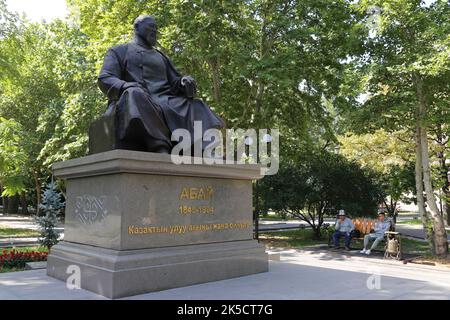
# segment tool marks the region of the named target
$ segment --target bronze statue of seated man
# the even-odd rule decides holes
[[[171,136],[173,131],[180,128],[187,129],[193,138],[194,121],[202,121],[202,133],[211,128],[222,129],[225,123],[216,115],[210,109],[204,102],[195,98],[196,86],[194,79],[189,76],[183,76],[178,72],[169,58],[155,47],[157,39],[157,24],[153,16],[145,15],[137,18],[134,23],[135,36],[134,41],[110,48],[107,53],[98,80],[98,85],[109,101],[106,113],[90,126],[89,141],[90,154],[115,149],[123,149],[163,153],[169,153],[173,147]]]

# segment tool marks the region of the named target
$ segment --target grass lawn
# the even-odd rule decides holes
[[[328,245],[328,237],[325,233],[322,239],[318,240],[313,239],[313,233],[311,229],[302,229],[300,230],[278,231],[271,232],[269,231],[260,233],[260,240],[267,245],[272,247],[295,248],[301,248],[316,245]],[[403,253],[417,255],[430,255],[428,244],[429,243],[406,238],[402,238],[402,245]],[[351,248],[358,249],[363,247],[363,241],[353,239],[351,243]],[[382,248],[382,244],[378,249]]]
[[[411,216],[418,215],[418,212],[408,211],[402,211],[398,212],[398,215],[401,216]]]
[[[419,219],[414,219],[414,220],[398,221],[397,220],[397,224],[401,224],[418,225],[422,225],[422,221]]]
[[[276,247],[297,248],[301,248],[307,246],[322,244],[326,245],[328,243],[328,239],[325,234],[322,239],[319,240],[313,239],[313,233],[311,229],[301,229],[299,230],[277,231],[272,232],[268,231],[264,232],[260,232],[259,239],[264,243],[270,246]]]
[[[431,253],[429,249],[429,243],[424,241],[420,241],[407,238],[402,238],[402,246],[403,252],[416,255],[416,254],[421,255],[430,255]]]
[[[39,236],[39,232],[35,230],[31,229],[15,228],[11,228],[3,226],[0,225],[0,238],[7,238],[28,237],[35,237]]]
[[[15,250],[21,252],[28,252],[32,251],[43,252],[48,252],[48,250],[46,247],[38,246],[29,246],[27,247],[16,247],[4,248],[0,248],[0,254],[7,253],[8,253],[12,250]],[[9,268],[3,267],[5,268],[0,267],[0,273],[13,272],[18,271],[22,271],[25,269],[23,268]]]
[[[270,215],[265,217],[264,216],[260,216],[260,220],[269,221],[275,220],[273,221],[284,220],[282,221],[288,220],[288,218],[284,218],[279,216]]]

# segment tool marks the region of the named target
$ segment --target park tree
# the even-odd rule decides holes
[[[16,121],[22,127],[21,139],[25,140],[21,147],[26,152],[28,167],[25,168],[26,176],[33,180],[37,204],[40,198],[42,178],[44,170],[41,162],[37,160],[40,151],[45,142],[51,136],[52,124],[45,128],[39,126],[43,119],[55,121],[61,109],[62,99],[56,83],[53,79],[53,62],[55,58],[55,52],[49,46],[42,27],[38,25],[30,25],[20,31],[16,42],[2,42],[0,51],[4,52],[13,51],[17,52],[16,56],[12,62],[15,69],[14,75],[1,79],[0,116]]]
[[[324,217],[336,215],[339,209],[343,209],[352,217],[361,216],[373,217],[376,213],[381,194],[380,188],[369,170],[362,170],[359,165],[346,159],[342,156],[333,153],[325,152],[319,154],[311,154],[299,161],[283,163],[277,175],[264,177],[260,184],[262,201],[262,206],[268,210],[274,211],[283,215],[294,217],[306,222],[313,229],[315,237],[320,238]]]
[[[27,205],[25,199],[26,183],[27,175],[26,177],[27,165],[29,164],[27,155],[25,151],[24,131],[21,125],[15,121],[6,119],[0,117],[0,194],[3,198],[3,204],[5,212],[10,213],[15,213],[19,205],[18,196],[19,194],[23,212],[26,213]]]
[[[87,52],[88,37],[80,31],[76,25],[60,21],[55,21],[47,27],[52,34],[52,43],[60,49],[58,55],[55,59],[53,71],[55,74],[53,79],[57,84],[62,97],[61,109],[56,118],[43,117],[39,127],[43,129],[49,127],[53,128],[52,134],[46,140],[39,153],[38,158],[47,169],[52,163],[86,155],[88,151],[88,134],[89,124],[105,110],[106,106],[104,99],[96,84],[97,76],[94,60],[90,59]]]
[[[8,11],[5,0],[0,0],[0,40],[3,44],[7,42],[12,43],[16,42],[16,38],[19,32],[20,32],[21,22],[17,14],[12,13]],[[13,63],[11,63],[14,58],[13,52],[8,52],[4,50],[4,45],[0,54],[0,77],[10,76],[14,74],[14,67]]]
[[[450,4],[446,1],[435,1],[429,4],[416,0],[366,1],[357,2],[361,12],[366,12],[368,20],[372,22],[370,36],[366,42],[367,54],[360,59],[366,63],[362,68],[366,76],[362,77],[367,98],[362,107],[358,124],[365,122],[365,130],[373,130],[382,126],[391,130],[408,130],[415,144],[415,178],[417,202],[424,227],[428,231],[428,238],[433,245],[434,252],[438,255],[446,255],[448,251],[447,237],[443,217],[438,207],[434,191],[440,187],[432,182],[431,167],[430,141],[435,127],[448,128],[448,102],[450,71],[450,26],[447,19],[450,14]]]
[[[435,101],[435,108],[438,109],[432,112],[435,118],[433,120],[430,124],[430,143],[432,158],[433,160],[431,168],[433,180],[433,185],[440,187],[439,196],[441,211],[447,225],[450,226],[450,181],[449,176],[450,168],[448,163],[450,159],[450,112],[448,112],[450,102],[449,85],[447,81],[447,84],[440,84],[440,86],[435,88],[433,95],[439,96],[439,100]]]
[[[8,12],[3,0],[0,5],[2,29],[0,40],[0,55],[4,71],[0,77],[0,116],[17,121],[24,130],[25,151],[29,162],[26,172],[28,190],[34,190],[35,205],[40,203],[41,186],[50,176],[49,166],[54,162],[87,154],[87,127],[104,109],[106,100],[96,87],[96,76],[108,47],[132,40],[132,22],[139,14],[148,13],[154,14],[160,24],[160,48],[172,57],[184,73],[194,75],[200,85],[200,96],[227,121],[228,127],[281,128],[286,149],[285,155],[291,157],[319,141],[326,147],[333,138],[332,111],[337,105],[348,103],[341,91],[341,80],[348,66],[341,62],[349,55],[362,50],[361,39],[363,30],[357,25],[357,14],[347,1],[307,1],[303,2],[255,0],[251,1],[142,1],[70,0],[71,18],[68,22],[60,21],[33,23]]]
[[[42,202],[40,205],[43,212],[43,216],[38,216],[34,219],[39,227],[40,234],[39,241],[41,245],[46,247],[49,249],[54,245],[58,243],[59,239],[59,233],[55,229],[57,225],[60,220],[61,212],[63,210],[65,203],[62,201],[61,196],[57,189],[56,183],[52,181],[53,182],[48,183],[43,193],[42,198]]]
[[[362,51],[362,30],[357,27],[355,13],[347,1],[309,1],[297,2],[281,0],[273,1],[262,0],[242,1],[182,1],[178,0],[164,1],[143,1],[69,0],[69,4],[74,17],[78,17],[81,30],[89,37],[89,49],[99,68],[108,47],[132,40],[132,22],[140,14],[153,14],[159,23],[159,48],[172,57],[183,73],[192,74],[198,82],[201,97],[226,120],[228,127],[254,127],[284,126],[300,140],[308,137],[307,130],[319,124],[328,131],[332,131],[330,124],[330,116],[325,103],[334,104],[344,103],[345,99],[340,95],[341,78],[347,67],[341,62],[350,54]]]
[[[0,74],[0,117],[18,124],[21,130],[19,148],[26,158],[25,164],[22,168],[23,185],[38,211],[41,198],[41,186],[51,176],[50,167],[53,162],[87,154],[87,129],[89,124],[101,111],[103,104],[100,100],[101,95],[95,85],[94,64],[87,59],[84,50],[86,46],[86,38],[74,24],[57,20],[50,23],[33,23],[10,14],[2,7],[2,20],[11,25],[4,37],[0,37],[0,57],[6,57],[9,72]],[[15,190],[5,185],[4,190]]]
[[[200,87],[199,95],[227,121],[227,127],[280,128],[282,158],[293,163],[303,154],[340,151],[336,133],[343,137],[348,130],[358,134],[374,134],[381,127],[389,134],[405,132],[407,143],[398,143],[398,148],[412,142],[417,153],[402,164],[388,165],[378,172],[375,160],[366,164],[346,153],[347,159],[354,159],[365,170],[383,173],[385,194],[398,198],[399,189],[411,187],[404,184],[412,160],[416,163],[416,195],[424,225],[433,224],[428,238],[436,243],[436,252],[443,255],[446,251],[445,232],[442,212],[448,211],[449,188],[447,174],[449,123],[449,49],[448,2],[437,0],[428,5],[416,0],[387,0],[336,1],[318,0],[294,1],[281,0],[217,1],[148,0],[144,1],[122,0],[69,0],[70,21],[32,23],[7,11],[4,0],[0,1],[0,116],[12,126],[21,130],[16,149],[26,156],[23,176],[25,189],[34,193],[35,203],[40,203],[41,185],[51,174],[49,167],[53,162],[85,155],[87,151],[87,133],[89,125],[105,108],[106,100],[96,87],[96,77],[107,49],[114,45],[130,41],[133,35],[132,22],[139,14],[153,14],[159,22],[160,31],[159,48],[172,57],[183,73],[193,75]],[[433,191],[439,189],[443,207],[440,213]],[[365,99],[356,99],[360,92]]]
[[[338,137],[340,145],[339,152],[344,156],[351,161],[357,162],[363,170],[368,170],[373,172],[381,188],[383,196],[381,205],[385,207],[389,215],[396,219],[398,212],[398,202],[410,203],[416,200],[411,195],[415,193],[414,172],[414,154],[410,151],[414,149],[414,143],[410,140],[407,132],[390,132],[383,129],[378,129],[372,133],[358,134],[350,132],[344,135]]]
[[[365,29],[358,22],[359,14],[348,1],[342,0],[330,2],[326,0],[288,1],[284,0],[218,1],[189,1],[173,0],[167,1],[149,0],[145,1],[69,0],[69,7],[82,32],[89,37],[88,53],[99,70],[104,55],[109,47],[130,41],[133,37],[132,22],[139,14],[152,14],[159,23],[159,36],[158,47],[172,58],[183,74],[193,75],[199,85],[199,94],[225,121],[228,128],[278,128],[282,133],[281,140],[283,157],[294,158],[304,151],[320,145],[322,149],[332,149],[336,141],[334,134],[334,109],[353,103],[351,84],[343,85],[343,80],[352,64],[346,62],[348,57],[362,53]],[[255,185],[256,202],[255,211],[259,212],[258,181]]]

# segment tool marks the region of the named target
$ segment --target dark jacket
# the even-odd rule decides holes
[[[128,44],[118,45],[109,49],[105,57],[104,63],[98,78],[98,83],[99,87],[108,98],[110,104],[118,100],[122,92],[123,85],[127,82],[137,82],[145,86],[143,81],[142,56],[143,49],[133,43]],[[171,93],[174,95],[183,95],[184,91],[181,85],[181,75],[176,69],[170,59],[160,51],[156,50],[162,55],[166,62],[168,79],[171,84]]]

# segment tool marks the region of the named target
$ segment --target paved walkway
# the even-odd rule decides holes
[[[11,228],[30,229],[36,230],[38,227],[33,218],[31,217],[20,216],[12,215],[0,215],[0,226],[3,226]]]
[[[281,261],[270,261],[270,272],[249,276],[134,296],[126,299],[173,299],[177,300],[204,299],[362,299],[450,299],[450,268],[409,264],[405,265],[398,261],[381,259],[377,257],[368,257],[351,254],[321,250],[289,250],[281,252]],[[105,299],[100,296],[84,290],[70,290],[66,288],[65,283],[46,276],[45,269],[21,272],[0,274],[0,299]]]
[[[22,229],[28,229],[37,230],[39,226],[35,223],[34,218],[15,215],[6,215],[0,214],[0,227],[4,227]],[[0,240],[0,248],[5,247],[18,246],[26,246],[35,245],[39,243],[37,237],[2,237]],[[64,225],[60,224],[55,230],[60,233],[61,239],[63,239],[64,235]]]
[[[33,217],[28,216],[10,215],[6,215],[0,214],[0,226],[11,228],[28,229],[37,230],[38,226],[35,222]],[[56,229],[57,230],[63,230],[64,226],[63,222],[61,225],[60,223]]]
[[[38,238],[34,237],[28,238],[21,237],[19,238],[0,238],[0,248],[20,247],[33,246],[37,245],[39,243]]]
[[[397,224],[396,227],[396,231],[408,236],[421,239],[425,239],[425,232],[422,225],[401,224]],[[447,232],[447,237],[450,242],[450,228],[446,228]]]

